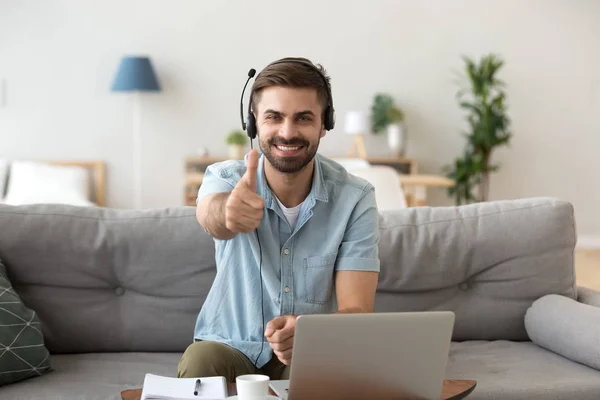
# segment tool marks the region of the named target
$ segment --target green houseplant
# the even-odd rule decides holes
[[[498,170],[499,166],[491,164],[492,152],[499,146],[508,145],[512,134],[509,130],[510,121],[507,115],[506,95],[503,89],[506,84],[497,78],[497,74],[505,62],[493,54],[482,56],[478,63],[471,58],[463,57],[466,75],[468,79],[469,87],[458,92],[457,97],[460,107],[468,112],[466,118],[469,129],[464,135],[467,141],[463,154],[455,160],[453,164],[445,167],[446,176],[454,180],[456,185],[448,189],[449,195],[453,196],[457,205],[466,203],[487,201],[489,196],[490,174]]]
[[[229,157],[233,159],[244,159],[245,147],[248,142],[248,136],[242,131],[238,130],[234,130],[229,133],[226,137],[226,143],[229,149]]]
[[[371,108],[371,126],[373,134],[381,134],[383,131],[387,133],[388,144],[391,150],[397,155],[403,154],[405,145],[404,130],[402,123],[404,120],[404,114],[401,109],[396,106],[394,100],[389,94],[381,93],[375,94]]]

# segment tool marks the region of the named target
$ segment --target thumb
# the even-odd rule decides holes
[[[244,180],[246,184],[252,191],[256,191],[256,178],[258,166],[258,161],[259,157],[258,152],[255,148],[248,153],[247,162],[247,168],[244,176]]]
[[[286,320],[284,317],[280,316],[279,317],[275,317],[274,319],[267,323],[265,331],[265,336],[270,337],[276,330],[281,329],[285,326]]]

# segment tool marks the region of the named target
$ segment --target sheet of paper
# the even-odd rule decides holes
[[[205,400],[209,399],[214,400],[224,400],[227,396],[227,385],[224,377],[210,377],[200,378],[201,382],[199,389],[198,396],[194,395],[194,391],[197,378],[175,378],[167,377],[151,374],[146,374],[142,394],[141,400],[160,399],[178,400],[187,399]]]

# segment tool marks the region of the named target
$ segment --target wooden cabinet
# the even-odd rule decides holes
[[[190,206],[196,206],[196,200],[199,188],[202,182],[206,168],[210,165],[217,162],[224,161],[228,158],[200,157],[189,157],[185,159],[185,170],[184,193],[184,204]]]

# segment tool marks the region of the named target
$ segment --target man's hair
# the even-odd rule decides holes
[[[252,87],[252,108],[256,113],[257,109],[257,105],[260,100],[262,92],[265,88],[277,86],[292,88],[314,88],[317,92],[317,97],[322,107],[322,118],[324,118],[324,113],[329,101],[328,91],[330,91],[330,80],[324,68],[319,64],[315,65],[309,60],[305,58],[299,58],[287,57],[276,61],[263,69],[256,78]],[[319,70],[324,76],[327,83],[327,88],[324,81],[315,68]],[[314,67],[308,66],[294,61],[299,61],[313,65]],[[281,62],[291,60],[293,62]]]

